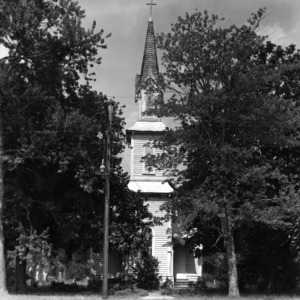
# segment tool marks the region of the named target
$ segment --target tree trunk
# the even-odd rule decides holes
[[[6,276],[5,265],[4,244],[3,223],[3,216],[2,218],[3,210],[3,198],[4,192],[3,171],[3,136],[2,125],[2,121],[1,110],[0,113],[0,295],[3,294],[7,293],[6,286]],[[0,96],[0,103],[1,101],[1,94]]]
[[[237,263],[235,249],[233,233],[232,223],[229,216],[225,213],[223,218],[222,216],[222,229],[224,236],[224,238],[225,246],[227,254],[228,272],[228,296],[233,297],[238,297],[239,295],[238,278],[237,267]]]
[[[22,293],[21,294],[26,292],[26,260],[20,258],[19,254],[17,252],[16,259],[15,280],[15,292],[20,293]]]

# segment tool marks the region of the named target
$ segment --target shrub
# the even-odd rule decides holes
[[[51,290],[53,291],[60,292],[64,292],[68,293],[77,292],[79,291],[79,286],[75,283],[70,284],[66,284],[62,282],[56,282],[52,281],[50,287]]]
[[[217,282],[217,286],[216,287],[220,289],[227,288],[228,286],[228,266],[226,260],[226,256],[223,252],[219,252],[211,255],[207,255],[205,258],[204,267],[206,271],[204,277],[206,278],[206,282],[213,281],[215,280]]]
[[[66,279],[72,279],[76,281],[78,281],[82,280],[88,276],[91,276],[91,270],[88,264],[80,263],[73,260],[68,264],[66,274]]]
[[[136,269],[137,279],[137,284],[138,288],[140,288],[148,290],[157,290],[159,287],[160,281],[160,277],[158,274],[158,267],[159,263],[158,260],[146,251],[141,252],[141,259],[137,263],[135,269]]]
[[[165,281],[163,282],[162,283],[160,287],[162,289],[169,289],[173,287],[173,281],[167,277]]]
[[[198,279],[197,282],[189,282],[188,287],[194,291],[194,293],[198,294],[199,293],[203,293],[207,288],[206,282],[202,279]]]

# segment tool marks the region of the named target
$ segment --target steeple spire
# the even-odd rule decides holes
[[[137,78],[136,87],[136,92],[138,92],[143,84],[150,78],[154,79],[154,80],[158,78],[158,74],[159,72],[157,56],[155,41],[154,29],[152,20],[149,20],[148,25],[145,44],[144,53],[142,64],[141,73]]]
[[[139,120],[144,120],[156,122],[158,119],[156,116],[144,113],[155,107],[154,106],[156,100],[160,99],[160,94],[156,89],[157,82],[159,75],[159,70],[157,56],[153,23],[151,17],[148,23],[144,52],[142,63],[141,72],[139,76],[137,73],[136,77],[135,90],[136,100],[139,106]],[[153,0],[151,0],[151,3],[148,3],[148,5],[154,5]]]

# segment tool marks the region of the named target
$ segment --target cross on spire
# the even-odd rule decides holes
[[[154,5],[158,5],[155,3],[153,3],[153,0],[151,0],[151,3],[147,3],[146,5],[150,5],[150,19],[152,16],[152,6]]]

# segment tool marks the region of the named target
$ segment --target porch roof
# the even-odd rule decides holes
[[[151,181],[130,181],[128,186],[130,190],[132,190],[136,192],[139,191],[143,193],[172,193],[173,191],[172,187],[166,181],[166,183]]]

